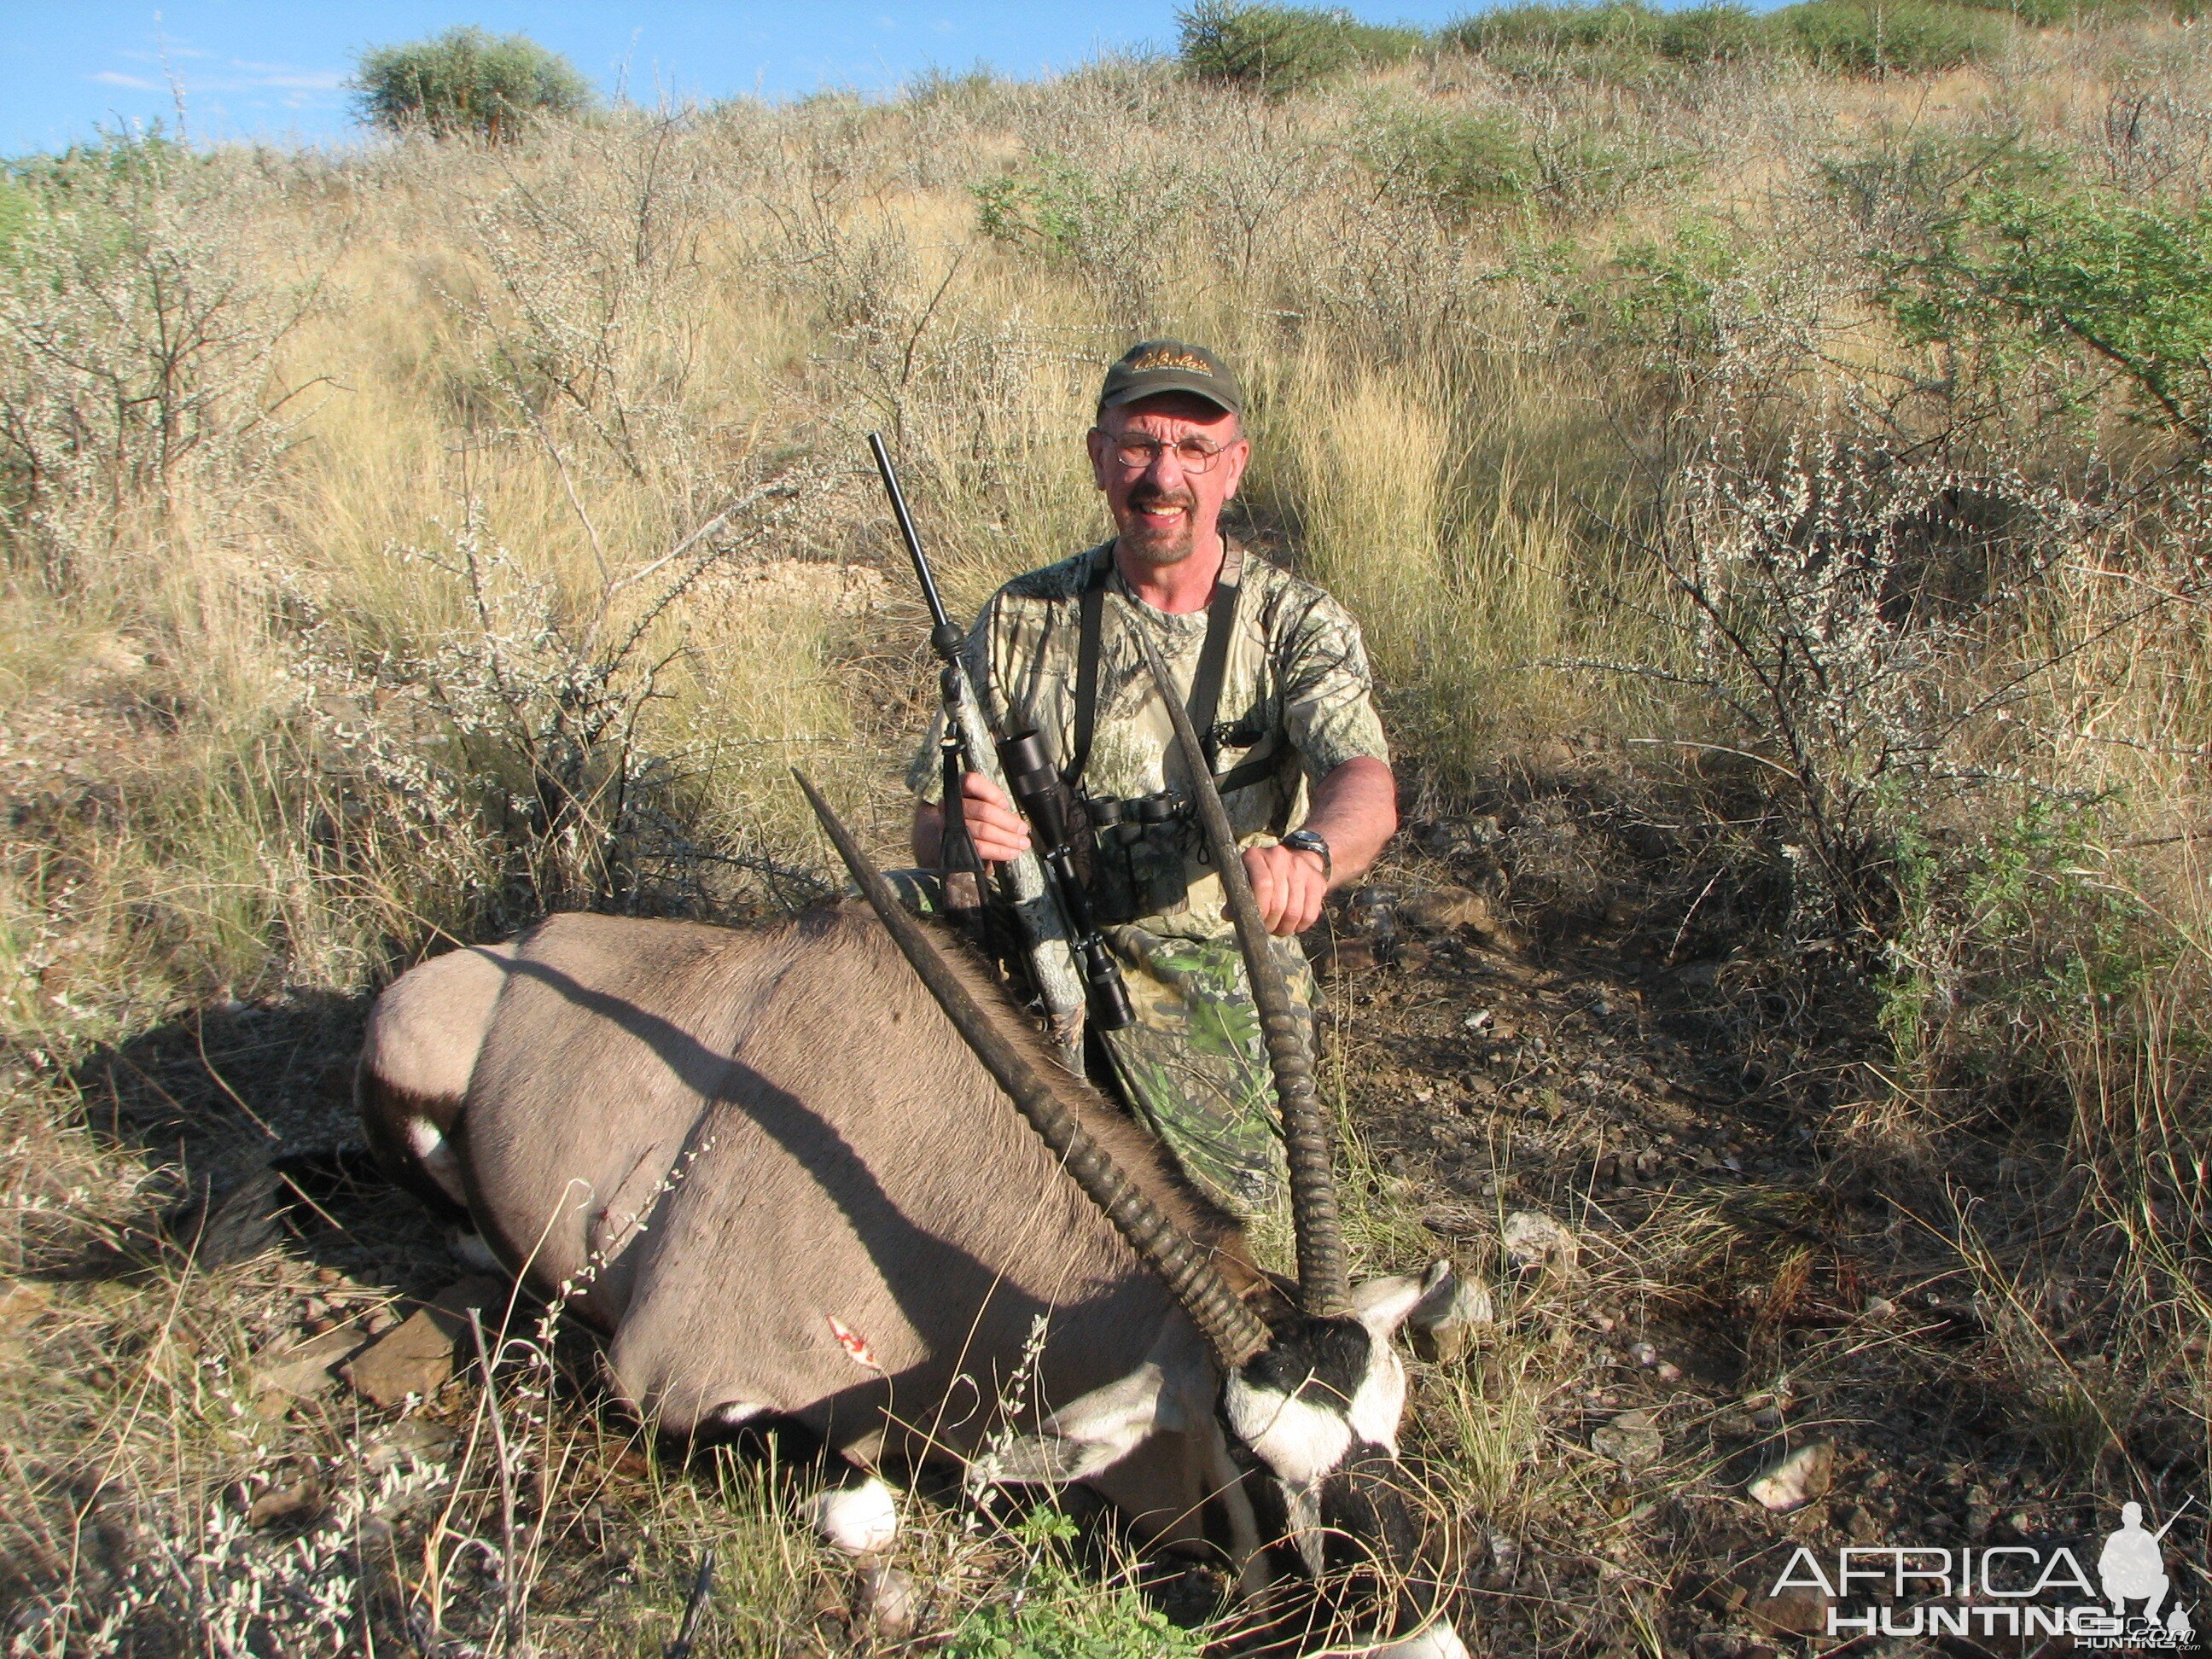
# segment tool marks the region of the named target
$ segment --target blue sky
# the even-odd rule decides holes
[[[1002,73],[1025,76],[1073,65],[1103,49],[1173,46],[1176,0],[1125,0],[1108,7],[1001,0],[962,4],[896,0],[767,0],[763,3],[518,3],[452,4],[426,0],[355,5],[314,0],[168,0],[158,5],[106,0],[0,0],[0,155],[54,148],[91,136],[97,124],[173,122],[178,85],[193,137],[343,140],[355,133],[343,82],[362,46],[418,38],[460,22],[526,33],[567,57],[608,93],[624,84],[634,99],[713,99],[741,94],[794,95],[830,85],[886,90],[931,64],[957,70],[984,60]],[[1437,22],[1474,9],[1474,0],[1387,0],[1352,8],[1370,21]]]

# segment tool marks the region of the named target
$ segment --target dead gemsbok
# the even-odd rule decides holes
[[[1238,1228],[1184,1182],[1148,1135],[1059,1062],[1030,1020],[972,956],[908,915],[811,787],[800,783],[867,898],[750,931],[577,914],[553,916],[505,945],[448,953],[397,980],[372,1012],[358,1081],[369,1141],[398,1177],[434,1203],[462,1205],[499,1259],[544,1296],[568,1294],[607,1341],[608,1371],[623,1401],[662,1431],[683,1436],[771,1419],[797,1421],[845,1458],[848,1476],[814,1502],[815,1519],[835,1545],[880,1550],[896,1536],[897,1498],[876,1470],[948,1458],[999,1484],[1085,1482],[1121,1509],[1141,1537],[1220,1551],[1249,1591],[1286,1569],[1355,1590],[1385,1654],[1448,1659],[1466,1651],[1416,1558],[1420,1536],[1397,1453],[1407,1380],[1392,1340],[1408,1316],[1449,1300],[1449,1270],[1349,1285],[1324,1127],[1306,1055],[1218,800],[1198,763],[1198,805],[1253,980],[1286,1129],[1299,1271],[1295,1304],[1254,1267]],[[1027,1364],[1033,1405],[1011,1429],[994,1409],[1002,1387]],[[1180,701],[1162,681],[1187,758],[1199,752]]]

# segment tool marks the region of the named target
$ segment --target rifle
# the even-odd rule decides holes
[[[1036,985],[1054,1035],[1071,1052],[1079,1048],[1079,1024],[1084,1008],[1101,1030],[1121,1030],[1134,1020],[1116,963],[1091,917],[1078,866],[1079,849],[1071,832],[1074,805],[1035,731],[1006,734],[989,718],[960,656],[964,637],[946,612],[881,434],[871,433],[867,440],[930,613],[932,648],[940,661],[940,692],[945,717],[940,757],[946,837],[940,860],[947,872],[948,903],[962,875],[974,877],[980,904],[981,865],[967,835],[960,798],[966,772],[979,771],[1010,794],[1030,823],[1042,857],[1027,852],[1005,866],[1005,877]]]

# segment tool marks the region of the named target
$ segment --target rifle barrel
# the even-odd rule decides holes
[[[940,656],[950,659],[945,645],[950,635],[957,644],[958,637],[945,608],[886,447],[880,433],[870,432],[866,440],[877,465],[899,530],[922,589],[933,621],[933,644]]]
[[[2193,1493],[2185,1497],[2184,1504],[2153,1536],[2154,1541],[2162,1540],[2168,1531],[2176,1524],[2193,1500]]]

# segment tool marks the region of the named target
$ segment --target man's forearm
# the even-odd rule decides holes
[[[1329,843],[1333,887],[1346,886],[1368,872],[1397,828],[1395,776],[1389,764],[1376,758],[1360,757],[1344,762],[1322,779],[1312,791],[1310,809],[1301,827],[1310,829]]]
[[[917,801],[910,830],[910,844],[915,867],[927,870],[938,868],[940,860],[945,820],[942,805],[927,801]]]

